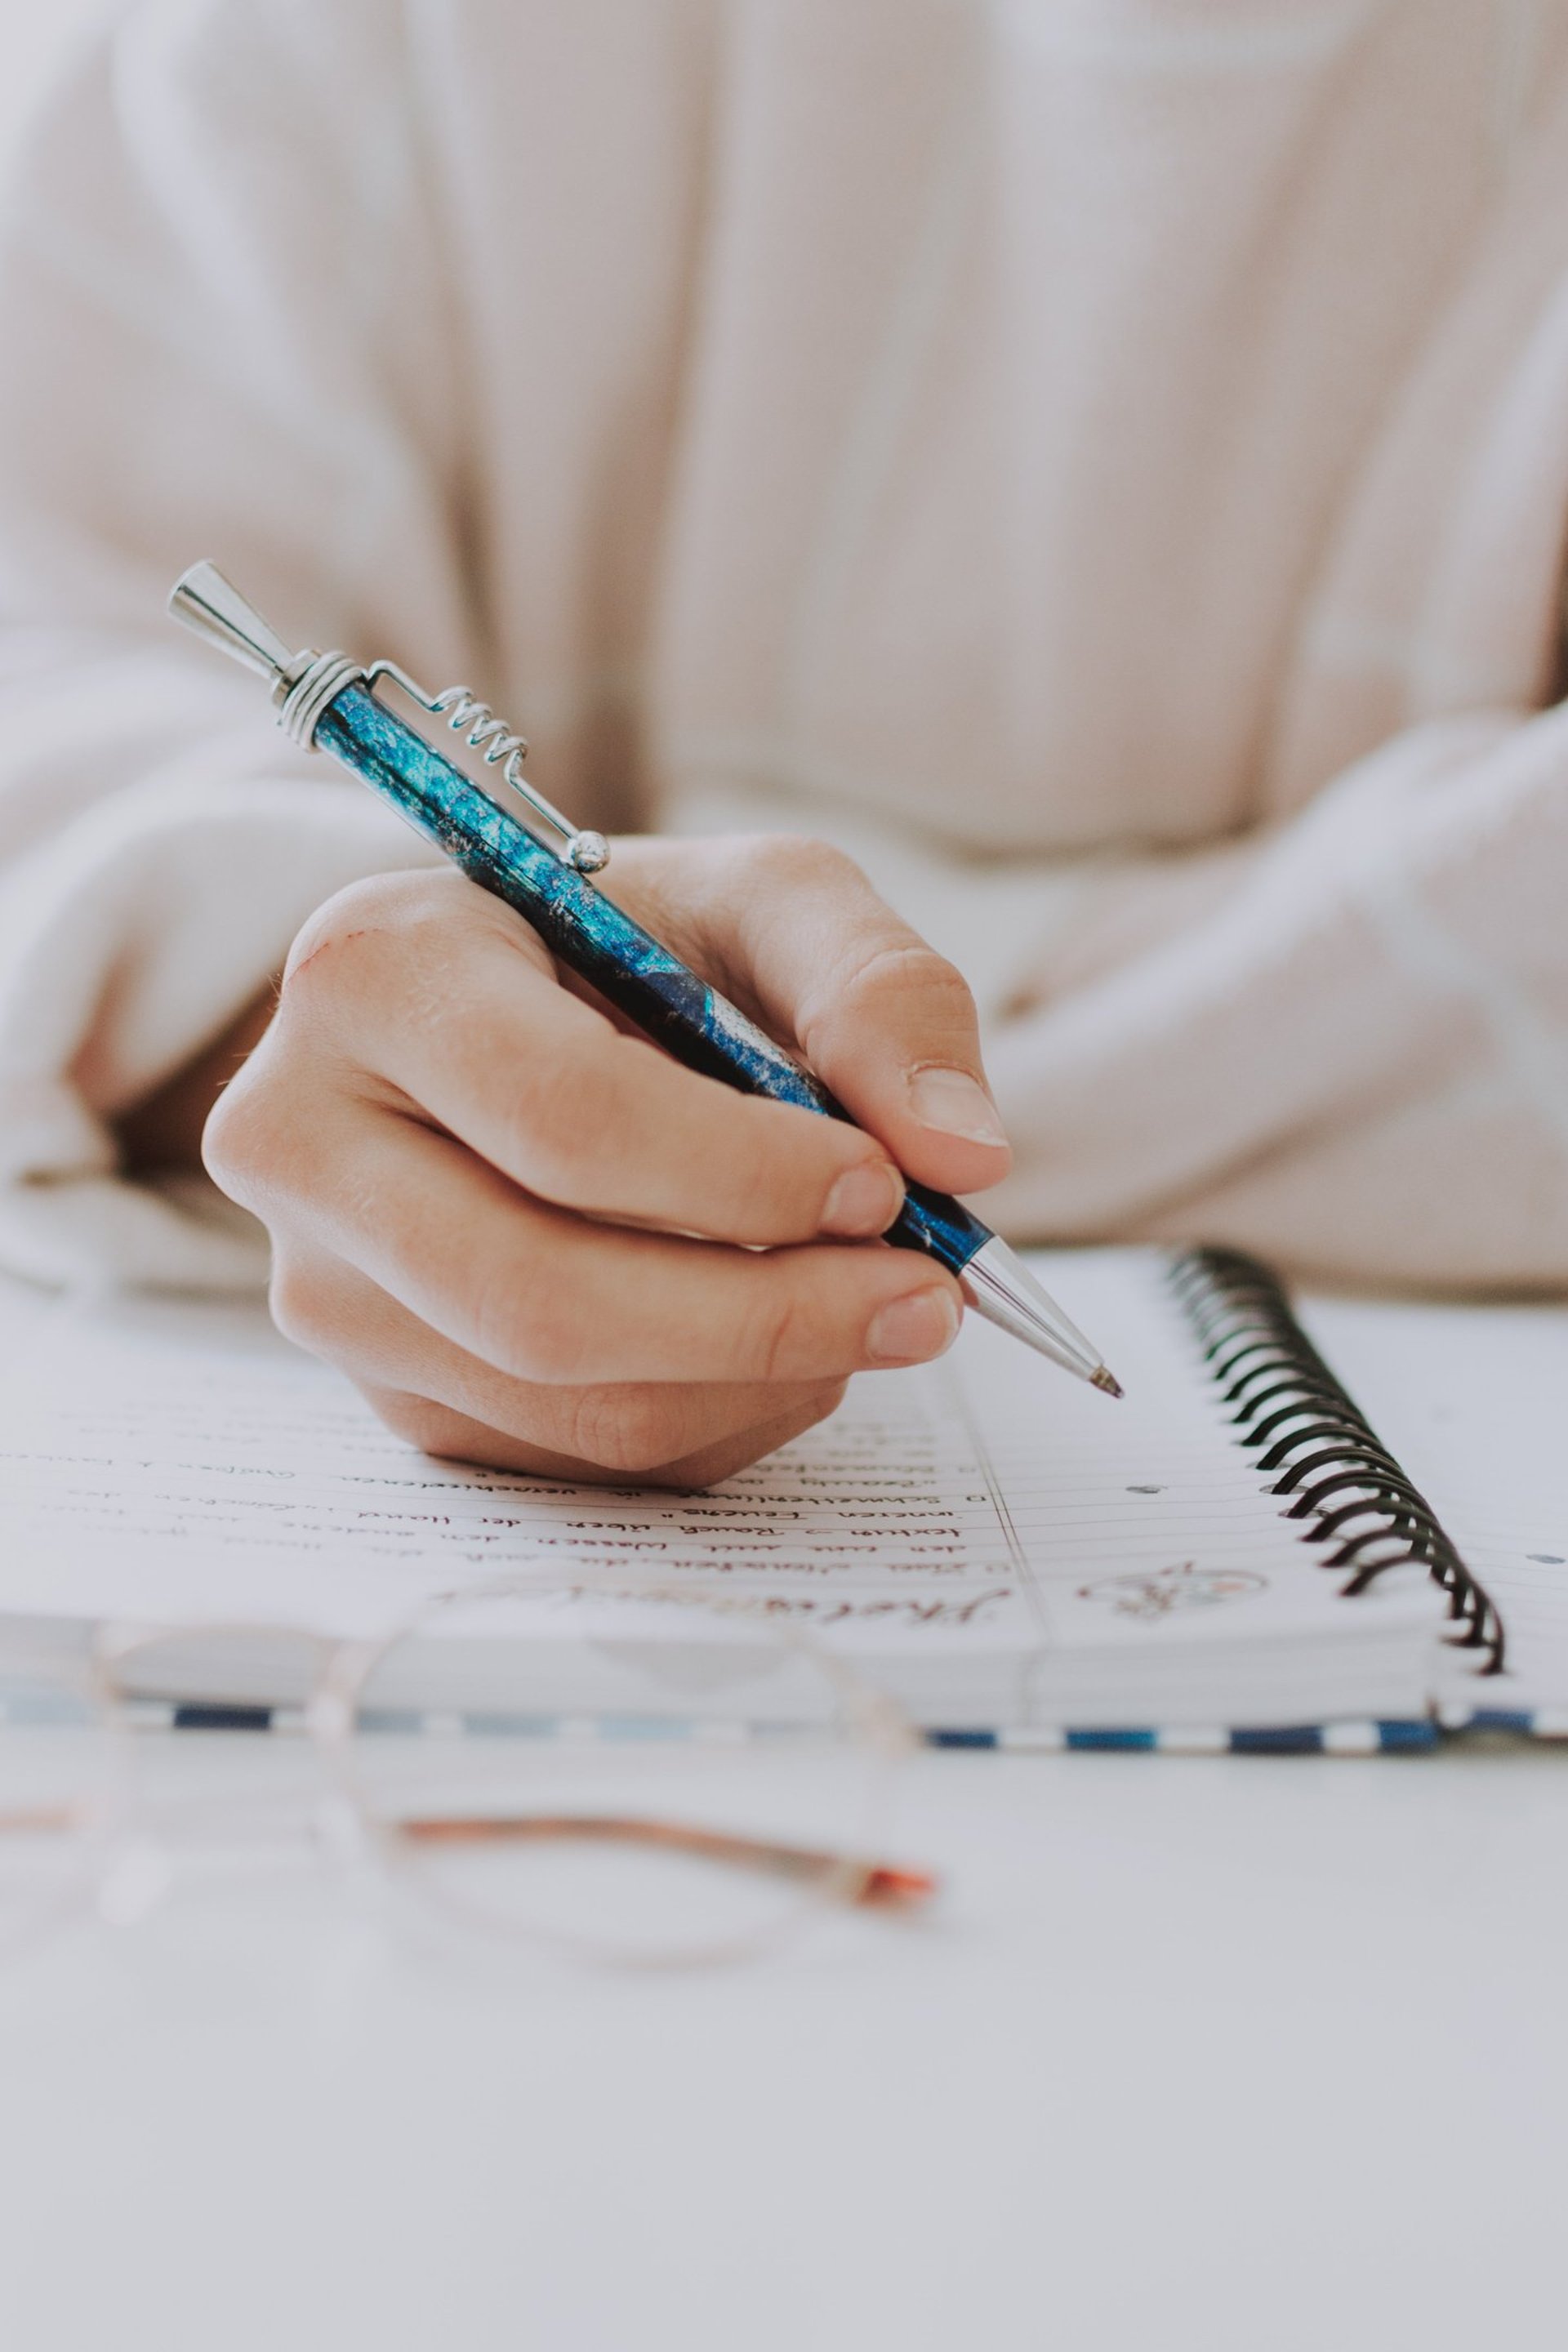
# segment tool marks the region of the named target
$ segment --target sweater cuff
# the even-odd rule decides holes
[[[222,1034],[282,965],[296,930],[324,899],[360,877],[428,862],[434,856],[391,814],[350,783],[279,781],[221,784],[150,783],[118,793],[11,870],[0,888],[0,1265],[39,1282],[73,1286],[125,1284],[237,1291],[265,1283],[268,1247],[263,1229],[198,1175],[133,1184],[122,1176],[111,1123]]]

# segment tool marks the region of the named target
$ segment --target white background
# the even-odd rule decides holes
[[[306,1872],[248,1870],[189,1891],[141,1927],[90,1930],[0,1979],[0,2336],[9,2352],[1454,2352],[1564,2341],[1563,2194],[1568,2177],[1566,1757],[1477,1756],[1397,1760],[953,1756],[924,1761],[902,1849],[947,1868],[948,1899],[928,1925],[848,1919],[759,1968],[631,1979],[528,1963],[503,1971],[424,1960]]]
[[[106,11],[110,0],[0,0],[0,156],[9,150],[14,133],[33,103],[38,90],[73,40],[79,38],[83,28]]]

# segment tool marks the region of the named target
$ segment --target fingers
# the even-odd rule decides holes
[[[902,1182],[884,1150],[858,1129],[785,1106],[746,1097],[681,1067],[643,1040],[622,1034],[588,1004],[560,988],[524,927],[461,877],[416,875],[376,888],[381,919],[368,925],[337,919],[329,944],[296,955],[286,982],[280,1022],[320,1023],[326,995],[333,1050],[378,1080],[383,1099],[402,1098],[533,1195],[587,1213],[752,1245],[884,1233],[902,1201]]]
[[[650,900],[650,927],[683,931],[682,948],[776,1034],[795,1038],[809,1063],[860,1124],[879,1138],[900,1166],[923,1181],[960,1192],[998,1181],[1011,1163],[1006,1140],[984,1081],[974,1004],[962,975],[886,907],[851,861],[818,842],[784,836],[716,845],[674,869],[659,860],[634,869],[631,894]]]
[[[360,1383],[363,1393],[386,1424],[426,1454],[543,1477],[595,1484],[626,1483],[628,1474],[557,1454],[526,1440],[508,1435],[421,1398]],[[655,1465],[635,1474],[637,1485],[687,1490],[711,1486],[790,1442],[823,1417],[819,1412],[802,1411],[696,1450],[680,1460]]]
[[[621,1382],[584,1388],[529,1384],[511,1378],[432,1332],[356,1269],[321,1253],[289,1245],[276,1255],[272,1287],[273,1317],[287,1336],[350,1375],[395,1429],[425,1450],[514,1468],[682,1484],[706,1483],[784,1442],[777,1430],[795,1434],[832,1412],[843,1395],[842,1381],[736,1385]],[[728,1467],[696,1476],[692,1467],[722,1459]]]
[[[682,895],[656,928],[805,1050],[850,1109],[880,1137],[721,1088],[620,1033],[591,999],[563,991],[538,940],[506,910],[452,874],[385,877],[333,901],[301,934],[269,1033],[207,1126],[207,1162],[227,1192],[264,1218],[276,1241],[277,1316],[286,1329],[351,1373],[395,1427],[432,1450],[552,1474],[704,1484],[782,1443],[834,1408],[847,1376],[862,1368],[927,1361],[952,1341],[962,1313],[957,1284],[926,1258],[874,1245],[836,1248],[820,1238],[880,1234],[900,1198],[890,1153],[928,1181],[964,1188],[1000,1173],[1007,1158],[982,1089],[973,1009],[960,979],[883,908],[852,867],[806,845],[691,850],[642,845],[643,898],[662,874]]]
[[[817,1245],[758,1253],[592,1223],[528,1197],[449,1138],[355,1101],[327,1099],[282,1134],[273,1120],[225,1172],[226,1188],[275,1227],[352,1263],[431,1328],[516,1380],[571,1386],[612,1381],[816,1381],[840,1379],[861,1368],[930,1360],[955,1338],[962,1310],[956,1283],[921,1256],[901,1251]]]

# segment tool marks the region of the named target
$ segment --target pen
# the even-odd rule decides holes
[[[184,573],[169,598],[173,615],[268,681],[281,727],[301,749],[331,751],[474,880],[516,909],[558,957],[681,1063],[742,1090],[845,1119],[848,1116],[822,1085],[588,880],[610,857],[602,835],[575,829],[521,773],[527,746],[464,686],[432,696],[388,660],[362,667],[339,651],[293,653],[212,563],[204,561]],[[957,1200],[910,1181],[887,1242],[924,1251],[958,1278],[967,1304],[980,1315],[1110,1395],[1123,1393],[1098,1353],[1007,1245]],[[385,680],[462,738],[515,799],[512,810],[395,714],[376,690]]]

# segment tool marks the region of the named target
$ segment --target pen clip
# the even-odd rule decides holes
[[[364,669],[342,652],[303,650],[290,656],[284,642],[215,564],[205,559],[183,573],[170,596],[170,613],[195,634],[268,679],[283,731],[305,751],[314,749],[318,724],[331,702],[351,686],[362,685],[373,695],[380,680],[388,679],[425,713],[441,717],[489,767],[500,766],[502,779],[531,814],[530,832],[545,827],[563,842],[562,860],[583,876],[598,872],[609,862],[609,845],[599,832],[576,829],[520,772],[528,746],[464,685],[431,696],[395,663],[380,659]]]
[[[538,821],[560,836],[563,844],[563,860],[584,876],[601,871],[609,862],[610,847],[602,833],[576,829],[521,772],[528,747],[468,686],[453,686],[432,697],[393,661],[376,660],[363,673],[363,685],[373,694],[382,680],[389,680],[426,713],[440,717],[489,767],[500,767],[501,779]]]

